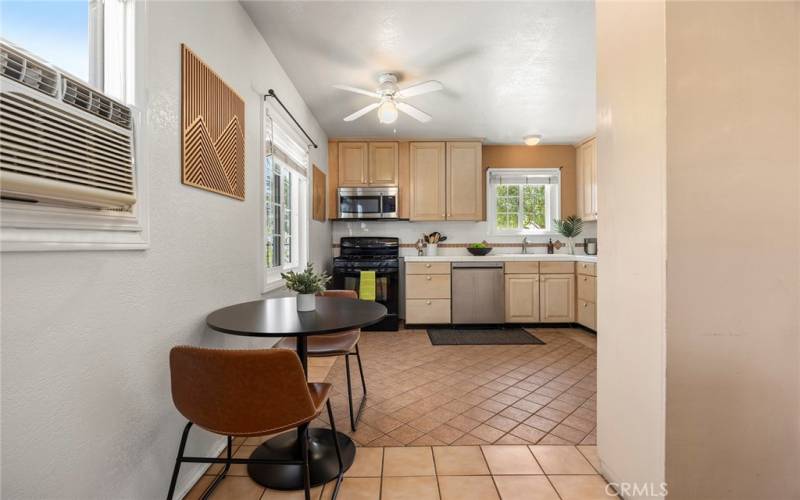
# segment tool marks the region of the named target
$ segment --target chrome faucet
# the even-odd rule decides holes
[[[526,236],[522,238],[522,254],[527,254],[527,250],[528,240]]]

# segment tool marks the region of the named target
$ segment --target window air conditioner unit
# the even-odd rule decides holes
[[[131,109],[39,59],[0,40],[0,164],[0,194],[3,199],[105,209],[128,210],[136,203],[134,144]]]

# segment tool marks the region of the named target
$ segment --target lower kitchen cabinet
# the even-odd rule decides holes
[[[531,323],[540,321],[540,285],[539,274],[505,274],[505,321],[509,323]]]
[[[587,263],[583,262],[576,265],[577,281],[577,317],[576,322],[595,331],[597,330],[596,309],[596,285],[597,267],[596,263]]]
[[[405,320],[407,324],[445,324],[451,322],[451,299],[406,299],[406,305]]]
[[[575,322],[575,274],[541,274],[540,279],[540,322],[545,323]]]
[[[449,262],[428,263],[418,262],[414,262],[406,264],[405,281],[405,323],[410,324],[446,324],[451,323],[451,267]]]
[[[596,303],[590,302],[578,298],[577,315],[577,323],[596,331],[597,327],[596,322]]]

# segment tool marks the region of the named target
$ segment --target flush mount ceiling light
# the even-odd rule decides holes
[[[379,85],[375,91],[344,85],[334,85],[335,88],[380,99],[380,101],[372,103],[345,117],[344,121],[348,122],[353,121],[370,112],[377,109],[379,122],[383,124],[392,124],[398,119],[398,112],[402,112],[419,121],[425,123],[431,120],[431,116],[415,107],[403,102],[406,98],[442,90],[444,85],[437,81],[427,81],[400,89],[397,84],[398,80],[396,74],[386,73],[380,75],[378,79]]]
[[[536,145],[541,141],[542,137],[541,135],[527,135],[523,137],[523,139],[524,143],[529,146],[534,146]]]

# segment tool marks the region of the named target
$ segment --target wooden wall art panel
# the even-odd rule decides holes
[[[326,218],[326,175],[315,165],[313,165],[313,187],[312,191],[313,201],[312,214],[313,220],[324,222]]]
[[[182,132],[182,183],[241,200],[245,199],[244,114],[244,100],[186,46],[182,43],[181,68],[182,95],[181,100]]]

